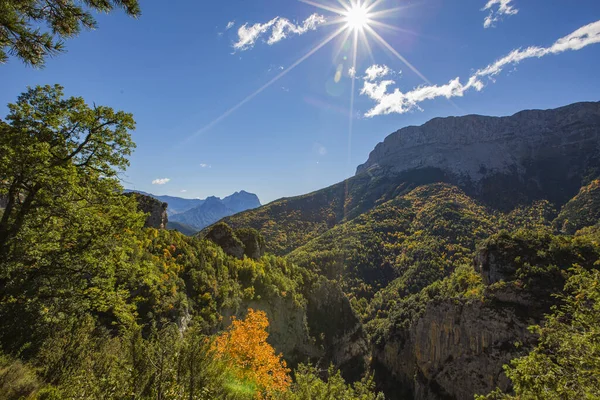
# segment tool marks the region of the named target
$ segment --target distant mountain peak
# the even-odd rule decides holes
[[[149,196],[168,204],[167,210],[170,222],[183,224],[188,231],[191,228],[199,230],[216,222],[221,219],[234,214],[262,206],[257,195],[243,190],[234,193],[222,199],[216,196],[210,196],[205,199],[189,199],[171,196],[160,196],[136,190],[125,189],[124,192],[129,193],[133,192]]]
[[[242,190],[222,199],[215,196],[209,196],[198,205],[183,212],[172,216],[171,220],[175,222],[179,222],[200,230],[224,218],[243,211],[256,208],[261,206],[260,201],[256,195]]]

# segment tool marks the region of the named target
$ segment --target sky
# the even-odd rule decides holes
[[[524,109],[548,109],[579,101],[600,101],[600,0],[370,0],[352,5],[346,0],[239,0],[158,2],[141,0],[142,16],[135,20],[119,12],[96,16],[100,27],[65,42],[68,52],[48,60],[44,69],[34,69],[13,58],[0,68],[0,116],[6,116],[6,106],[29,86],[60,83],[68,96],[81,96],[89,102],[133,113],[138,127],[132,134],[137,146],[128,169],[121,176],[125,188],[188,198],[223,197],[240,190],[256,193],[264,204],[279,198],[303,194],[334,184],[353,175],[357,166],[366,161],[371,150],[388,135],[406,126],[423,124],[431,118],[469,114],[510,115]]]

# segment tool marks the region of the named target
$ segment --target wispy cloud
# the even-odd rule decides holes
[[[201,168],[211,168],[211,165],[210,164],[202,163],[200,165]]]
[[[280,65],[281,66],[270,65],[269,70],[268,68],[267,72],[271,72],[276,70],[277,71],[281,71],[285,69],[284,67]]]
[[[276,17],[265,23],[257,23],[253,25],[244,24],[238,30],[238,41],[233,46],[235,50],[243,51],[251,48],[255,45],[256,41],[268,32],[271,32],[266,44],[272,45],[284,39],[293,34],[297,35],[301,35],[311,30],[315,30],[320,25],[326,22],[326,18],[320,14],[314,13],[300,24],[295,24],[285,18],[280,17]]]
[[[390,74],[391,70],[385,65],[378,65],[377,64],[370,66],[365,72],[365,78],[364,76],[365,81],[374,81],[378,79],[386,76]]]
[[[169,178],[160,178],[152,181],[152,184],[155,185],[164,185],[168,183],[171,179]]]
[[[228,30],[234,27],[235,25],[235,21],[230,21],[226,26],[225,30]]]
[[[512,4],[512,0],[489,0],[486,4],[482,11],[489,11],[488,16],[484,20],[484,28],[494,27],[496,22],[500,21],[504,15],[513,15],[517,14],[519,10],[515,8]]]
[[[183,189],[179,192],[181,193],[185,193],[188,191],[184,189]]]
[[[374,107],[365,114],[366,117],[396,113],[402,114],[419,108],[418,104],[426,100],[430,100],[440,97],[450,98],[455,97],[461,97],[469,90],[481,91],[484,87],[483,77],[492,79],[503,71],[506,66],[515,65],[524,60],[531,58],[540,58],[547,55],[558,54],[571,50],[579,50],[591,44],[600,43],[600,20],[580,28],[570,34],[559,39],[551,47],[540,47],[534,46],[523,49],[516,49],[484,68],[478,70],[470,76],[466,83],[462,83],[458,77],[442,85],[431,85],[418,87],[408,92],[402,92],[397,88],[388,93],[388,87],[396,82],[390,79],[379,80],[389,74],[389,68],[375,65],[370,67],[365,74],[363,86],[361,94],[366,95],[377,103]],[[371,79],[374,75],[378,79]]]

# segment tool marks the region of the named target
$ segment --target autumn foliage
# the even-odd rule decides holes
[[[289,388],[291,381],[288,368],[285,361],[281,359],[281,354],[277,355],[273,347],[267,342],[269,322],[265,312],[248,309],[246,320],[240,320],[233,317],[232,325],[215,340],[214,347],[217,355],[232,367],[240,379],[254,381],[260,390],[259,397],[264,398],[271,398],[276,392],[284,392]]]

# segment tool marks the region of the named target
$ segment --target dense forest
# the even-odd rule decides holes
[[[120,179],[135,148],[131,133],[136,127],[134,115],[78,97],[66,97],[60,84],[25,88],[0,124],[0,399],[190,399],[375,400],[403,398],[428,399],[599,399],[600,389],[600,169],[589,168],[566,183],[553,180],[553,195],[526,190],[525,180],[491,183],[484,195],[439,171],[428,169],[393,174],[372,168],[331,187],[231,216],[191,237],[166,228],[166,221],[152,222],[146,206],[154,201],[141,195],[125,195]],[[120,7],[133,17],[141,14],[137,1],[52,1],[44,5],[37,1],[11,1],[0,3],[0,62],[7,61],[9,53],[34,66],[42,66],[46,57],[63,51],[63,40],[96,25],[89,10],[107,12]],[[40,33],[31,22],[49,24],[53,33]],[[506,195],[509,186],[524,190],[518,196]],[[579,187],[574,194],[563,188]]]
[[[349,387],[334,369],[323,379],[322,369],[329,366],[295,362],[293,374],[282,357],[267,341],[269,321],[265,312],[245,308],[244,304],[278,302],[302,314],[307,302],[304,293],[319,282],[320,277],[271,254],[254,259],[242,254],[231,256],[213,242],[162,229],[144,228],[146,216],[138,210],[136,196],[124,196],[117,177],[134,146],[129,131],[134,128],[133,116],[102,106],[89,107],[82,98],[64,98],[60,85],[31,88],[14,103],[1,127],[1,186],[3,202],[0,230],[1,274],[0,312],[3,323],[0,338],[3,354],[0,360],[0,392],[7,399],[31,398],[48,399],[81,398],[291,398],[374,398],[372,380],[368,376]],[[247,243],[264,246],[258,232],[240,229],[227,238],[240,245]],[[251,256],[258,250],[246,245]]]

